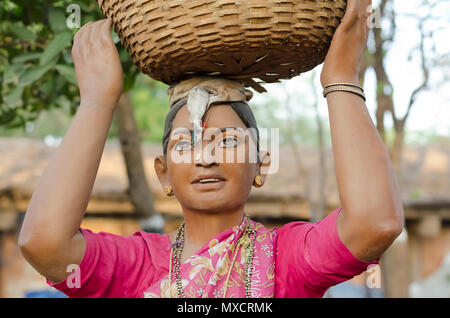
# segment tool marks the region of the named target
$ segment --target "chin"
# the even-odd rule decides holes
[[[212,202],[208,200],[198,200],[195,204],[194,209],[207,212],[208,213],[219,213],[225,209],[227,208],[227,206],[226,202],[222,202],[222,200],[216,200]]]
[[[195,202],[191,202],[187,206],[191,209],[204,212],[210,214],[220,213],[224,210],[232,209],[238,206],[242,205],[242,203],[238,204],[230,204],[230,202],[235,201],[237,197],[220,197],[216,193],[210,197],[206,198],[206,196],[200,195],[197,196]]]

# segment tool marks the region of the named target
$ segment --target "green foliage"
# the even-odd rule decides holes
[[[33,66],[28,68],[19,76],[17,85],[21,86],[26,86],[31,84],[37,81],[48,71],[53,67],[57,60],[53,60],[51,63],[47,62],[49,63]]]
[[[0,5],[0,125],[10,129],[15,127],[25,129],[26,123],[37,119],[43,110],[64,109],[70,115],[74,115],[80,102],[78,87],[71,52],[73,38],[78,29],[69,29],[67,22],[72,12],[66,12],[66,8],[70,5],[78,5],[80,9],[81,26],[90,21],[100,20],[104,18],[95,1],[87,0],[61,0],[57,1],[43,0],[30,1],[26,0],[1,0]],[[139,70],[132,61],[129,55],[117,39],[117,34],[111,32],[116,41],[124,73],[124,91],[130,90],[133,86]]]
[[[48,21],[51,28],[55,33],[63,32],[67,30],[66,21],[66,13],[61,8],[57,8],[53,7],[55,8],[51,8],[48,14]]]
[[[160,82],[153,80],[141,73],[136,78],[136,82],[131,92],[134,112],[143,143],[161,143],[164,126],[165,117],[169,109],[168,103],[167,86]],[[57,138],[65,135],[73,119],[68,115],[71,107],[71,102],[64,94],[56,98],[59,106],[41,112],[34,122],[29,121],[25,123],[24,127],[8,128],[0,125],[0,136],[8,136],[32,138],[44,138],[49,135],[51,135]],[[118,131],[115,121],[113,121],[108,135],[108,139],[114,139],[118,137]],[[42,91],[47,88],[41,87]],[[23,89],[23,86],[17,86]]]
[[[27,53],[17,56],[12,59],[12,64],[10,65],[20,64],[37,59],[39,59],[42,54],[43,53],[38,52],[34,52],[36,53]]]
[[[135,84],[131,92],[134,113],[141,136],[142,142],[160,143],[162,140],[165,118],[169,110],[169,102],[167,92],[167,85],[154,80],[141,73],[136,78]],[[108,138],[117,138],[117,128],[114,121],[113,123]]]
[[[450,136],[446,136],[440,135],[433,127],[432,129],[425,131],[410,130],[405,133],[405,146],[416,146],[437,145],[441,145],[444,147],[450,147]]]
[[[62,52],[68,46],[72,43],[72,34],[67,31],[56,34],[54,38],[47,44],[45,49],[41,55],[39,61],[40,65],[45,65],[49,63],[53,58]]]
[[[17,38],[26,42],[35,42],[36,40],[36,34],[34,33],[30,30],[23,26],[19,24],[16,24],[14,27],[10,27],[10,32],[16,36],[17,36]]]
[[[313,106],[304,102],[302,97],[294,94],[293,99],[298,100],[296,104],[295,108],[302,109],[302,113],[288,114],[286,102],[278,99],[273,95],[267,95],[265,101],[261,103],[250,103],[255,115],[259,128],[279,128],[279,140],[281,145],[285,145],[290,143],[290,137],[295,144],[301,144],[315,146],[319,146],[318,133],[318,129],[315,118],[311,113],[304,111]],[[327,130],[324,133],[326,145],[331,145],[330,132]],[[321,118],[323,128],[330,129],[326,122]]]
[[[417,200],[421,198],[422,196],[421,192],[419,191],[421,190],[416,189],[410,193],[409,198],[411,200]]]

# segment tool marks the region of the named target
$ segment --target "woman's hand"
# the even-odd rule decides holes
[[[370,13],[367,8],[372,5],[372,0],[348,0],[345,14],[341,23],[338,27],[334,35],[327,55],[324,64],[321,75],[321,83],[324,88],[327,84],[347,82],[359,85],[359,76],[361,59],[367,44],[367,39],[369,31],[367,20]]]
[[[123,89],[123,73],[117,50],[110,34],[111,19],[105,19],[93,23],[90,22],[83,26],[75,35],[72,51],[82,104],[88,105],[94,107],[109,107],[114,109]]]

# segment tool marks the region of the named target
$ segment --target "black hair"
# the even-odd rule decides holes
[[[259,131],[257,125],[256,119],[250,107],[247,103],[243,102],[230,102],[229,104],[245,124],[247,128],[255,128],[250,130],[250,133],[253,139],[256,140],[257,150],[257,163],[260,163],[259,148]],[[162,142],[163,151],[166,158],[167,152],[168,143],[170,139],[170,135],[173,127],[173,122],[177,113],[179,109],[187,103],[187,98],[186,98],[179,101],[172,106],[169,111],[166,117],[165,121],[164,132]],[[213,107],[216,105],[212,105],[209,107]],[[222,105],[226,103],[226,102],[220,104]]]

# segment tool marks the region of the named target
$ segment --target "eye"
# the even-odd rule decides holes
[[[236,147],[240,144],[236,137],[227,137],[223,139],[218,143],[219,148],[220,147],[225,147],[227,148]]]
[[[177,151],[183,151],[191,149],[191,142],[186,140],[182,140],[178,142],[174,145],[174,150]]]

